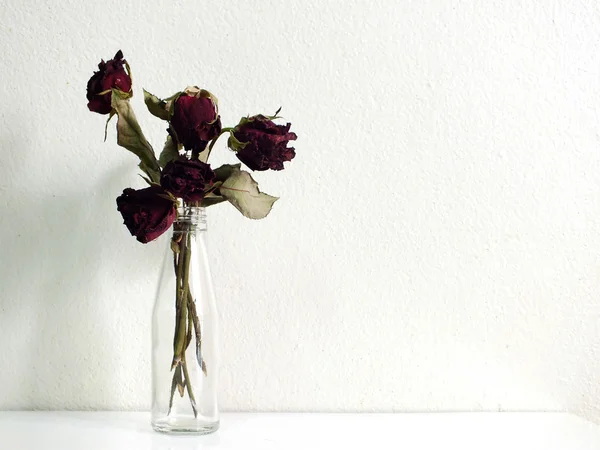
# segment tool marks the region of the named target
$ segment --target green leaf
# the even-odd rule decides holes
[[[141,161],[140,168],[149,175],[150,179],[155,182],[159,181],[160,168],[157,161],[152,147],[146,139],[136,118],[127,96],[113,88],[111,104],[118,116],[117,127],[117,144],[127,149],[139,157]]]
[[[215,182],[224,181],[232,175],[235,171],[240,171],[241,165],[239,162],[238,164],[232,165],[228,164],[224,164],[218,168],[213,170],[216,175]]]
[[[144,89],[144,101],[150,113],[155,116],[163,120],[168,121],[170,118],[169,110],[166,108],[167,103]]]
[[[253,219],[261,219],[267,216],[271,210],[274,203],[278,198],[259,192],[258,185],[248,172],[237,169],[233,171],[229,177],[225,180],[219,189],[221,195],[224,197],[246,217]]]
[[[178,145],[175,143],[170,135],[168,135],[163,149],[159,157],[159,161],[158,162],[161,168],[165,167],[167,163],[179,157]]]

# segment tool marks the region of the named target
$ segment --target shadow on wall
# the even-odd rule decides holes
[[[63,408],[99,407],[116,403],[114,391],[108,388],[118,381],[119,371],[115,366],[110,345],[101,345],[118,332],[111,323],[111,301],[100,301],[103,290],[100,273],[110,270],[117,273],[126,271],[126,258],[118,257],[127,250],[100,236],[106,233],[109,216],[105,211],[117,214],[113,195],[108,195],[129,170],[124,167],[110,174],[97,183],[94,190],[84,189],[65,193],[52,186],[41,192],[29,192],[27,182],[38,175],[27,164],[33,157],[19,151],[20,162],[0,166],[0,192],[3,196],[1,226],[2,236],[2,295],[0,299],[0,356],[4,361],[0,376],[0,409]],[[12,137],[0,140],[0,150],[5,155],[16,151]],[[84,400],[90,392],[94,398],[89,401]],[[99,217],[107,217],[106,221],[97,222]],[[32,182],[33,188],[41,184]]]

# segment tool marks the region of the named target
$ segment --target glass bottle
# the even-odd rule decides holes
[[[152,426],[157,431],[169,433],[207,434],[219,429],[219,413],[217,400],[218,358],[217,313],[206,247],[206,214],[203,207],[179,207],[178,219],[173,223],[173,233],[168,242],[160,280],[153,310],[152,332]]]

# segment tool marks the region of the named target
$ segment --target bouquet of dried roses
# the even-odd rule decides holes
[[[194,269],[194,244],[199,212],[210,206],[228,201],[247,218],[260,219],[267,216],[277,198],[261,192],[250,173],[241,169],[241,164],[225,164],[213,170],[208,161],[219,136],[228,135],[227,145],[241,163],[253,171],[282,170],[285,162],[294,159],[295,149],[288,147],[289,141],[296,139],[296,134],[290,131],[290,124],[279,125],[274,122],[278,117],[279,110],[272,116],[258,114],[242,118],[235,127],[222,127],[217,100],[209,91],[192,86],[163,99],[144,91],[144,101],[150,113],[167,123],[167,134],[163,148],[158,157],[143,133],[134,113],[130,100],[133,94],[131,69],[119,50],[113,59],[106,62],[101,61],[87,85],[88,109],[94,112],[108,116],[105,128],[105,140],[109,121],[116,115],[117,143],[139,157],[139,166],[149,187],[141,189],[126,188],[115,202],[130,233],[143,243],[149,243],[173,227],[169,250],[172,260],[170,275],[173,287],[172,358],[168,363],[172,375],[167,416],[171,414],[176,390],[182,398],[187,390],[193,416],[183,425],[176,423],[176,418],[154,427],[163,431],[210,432],[217,428],[194,422],[202,412],[195,394],[191,364],[186,357],[186,352],[194,340],[195,372],[207,376],[207,366],[202,348],[204,335],[194,292],[202,283],[193,284],[191,280]]]

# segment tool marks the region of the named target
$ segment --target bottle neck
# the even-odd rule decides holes
[[[173,228],[175,232],[194,231],[206,231],[207,229],[206,212],[204,207],[190,206],[186,206],[180,205],[178,208],[178,212],[177,219],[174,221]]]

